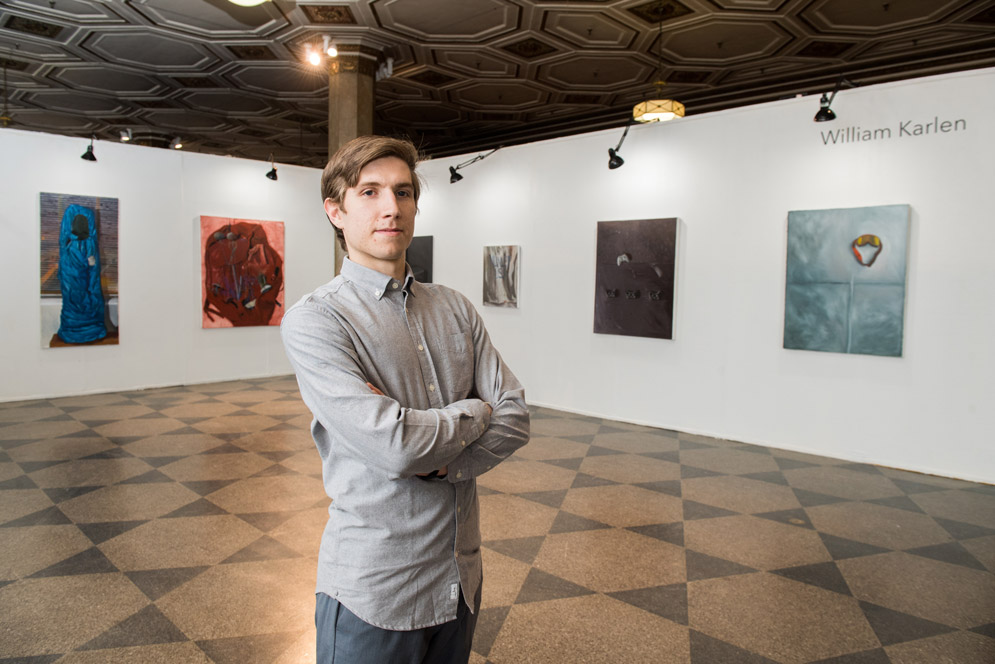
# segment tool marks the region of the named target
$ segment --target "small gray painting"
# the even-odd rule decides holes
[[[908,204],[857,208],[789,212],[788,219],[784,337],[783,348],[900,357],[902,353],[910,209]]]
[[[485,246],[483,261],[483,305],[518,308],[519,279],[519,246]]]
[[[406,252],[406,260],[412,270],[413,275],[416,280],[423,283],[431,283],[433,278],[433,236],[414,236]]]

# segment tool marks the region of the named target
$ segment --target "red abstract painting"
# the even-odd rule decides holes
[[[284,222],[261,221],[205,216],[201,216],[202,298],[202,327],[209,328],[280,325],[284,311]]]

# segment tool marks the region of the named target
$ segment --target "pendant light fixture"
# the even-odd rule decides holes
[[[633,121],[644,123],[658,121],[666,121],[685,116],[685,107],[681,102],[663,97],[662,88],[666,85],[662,75],[663,68],[662,45],[662,26],[663,20],[662,16],[659,22],[658,53],[658,64],[656,86],[656,94],[654,98],[643,101],[635,105],[633,109]]]
[[[94,145],[93,147],[95,137],[91,135],[91,140],[89,145],[86,150],[81,156],[82,159],[87,161],[96,162],[97,159],[94,153]]]
[[[266,173],[266,177],[273,181],[278,181],[278,176],[273,154],[271,152],[270,156],[271,166],[271,170]]]

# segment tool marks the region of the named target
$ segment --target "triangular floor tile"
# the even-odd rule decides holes
[[[247,436],[252,434],[247,432],[235,432],[233,433],[212,433],[211,435],[214,437],[224,441],[231,442]]]
[[[848,463],[836,466],[837,468],[842,469],[876,475],[881,475],[882,473],[880,468],[872,465],[859,463]]]
[[[846,502],[846,499],[835,496],[794,488],[793,491],[800,504],[804,507],[809,507]]]
[[[76,438],[101,438],[102,436],[97,432],[89,428],[86,428],[78,431],[57,436],[54,438],[61,440]],[[4,445],[9,449],[10,445]]]
[[[692,629],[689,632],[691,661],[712,664],[778,664],[775,661],[712,637]]]
[[[693,520],[709,518],[713,518],[736,515],[736,512],[694,501],[683,500],[683,512],[685,520]]]
[[[906,480],[892,478],[891,480],[893,484],[907,494],[913,494],[940,491],[946,490],[943,487]]]
[[[204,498],[202,498],[177,509],[162,518],[191,517],[201,516],[224,515],[229,513],[222,508]]]
[[[517,494],[519,497],[551,507],[559,509],[563,502],[568,492],[567,490],[554,490],[550,491],[529,492],[521,494]]]
[[[789,525],[810,529],[815,529],[804,509],[791,509],[755,514],[753,516],[770,520]]]
[[[609,525],[590,519],[567,512],[561,510],[557,515],[549,531],[550,534],[557,534],[604,529],[610,528]]]
[[[168,432],[167,436],[180,435],[205,435],[205,432],[199,429],[197,429],[191,426],[186,426],[181,428],[175,429]]]
[[[132,520],[130,521],[106,522],[79,524],[77,526],[96,546],[123,533],[149,522],[146,520]]]
[[[172,567],[168,569],[158,569],[142,570],[134,572],[125,572],[125,574],[150,600],[155,601],[170,591],[174,590],[209,568],[205,567]]]
[[[175,481],[158,470],[154,469],[140,475],[120,482],[118,484],[138,484],[161,483],[171,483]]]
[[[251,475],[252,478],[299,474],[297,471],[277,463],[262,469],[262,470]]]
[[[242,664],[268,662],[276,661],[280,654],[284,652],[300,637],[300,633],[288,632],[264,634],[232,637],[210,640],[196,641],[197,645],[217,664]]]
[[[756,572],[757,570],[737,563],[690,550],[686,550],[687,581],[694,581]]]
[[[842,574],[836,564],[831,562],[813,564],[780,569],[771,571],[771,573],[848,596],[852,596],[852,593]]]
[[[995,639],[995,623],[991,623],[971,628],[969,631],[971,631],[993,639]]]
[[[25,473],[31,473],[46,468],[61,464],[67,461],[63,459],[58,460],[28,461],[19,462],[18,465]],[[0,484],[0,488],[2,488],[2,484]]]
[[[683,547],[684,545],[684,526],[683,522],[673,522],[675,523],[637,526],[626,528],[633,532]]]
[[[545,540],[545,536],[534,536],[529,537],[487,541],[482,544],[487,548],[525,563],[531,565],[534,561]]]
[[[752,473],[741,476],[747,478],[770,483],[782,486],[789,486],[789,483],[781,471],[769,471],[767,472]]]
[[[169,620],[155,605],[151,604],[80,647],[79,650],[93,650],[189,641],[186,635]]]
[[[866,502],[917,513],[925,513],[918,504],[906,496],[896,496],[887,498],[873,499]]]
[[[61,658],[64,654],[53,654],[51,655],[41,655],[0,659],[0,664],[51,664]]]
[[[246,452],[246,450],[229,442],[222,445],[201,452],[200,454],[217,454],[240,453]],[[217,433],[213,435],[220,437]]]
[[[830,554],[833,560],[837,560],[874,555],[891,551],[885,548],[839,537],[820,532],[819,534],[827,550]]]
[[[575,435],[573,436],[559,436],[559,437],[569,441],[576,442],[584,444],[592,444],[596,436],[594,435]]]
[[[682,486],[680,480],[661,480],[663,481],[648,482],[636,484],[635,486],[655,491],[680,498],[682,495]]]
[[[526,579],[516,599],[515,604],[583,596],[593,594],[593,591],[533,567]]]
[[[488,655],[499,633],[510,610],[510,606],[480,609],[473,637],[472,650],[483,657]]]
[[[157,457],[142,457],[143,461],[155,468],[159,468],[185,458],[187,458],[182,456],[161,456]]]
[[[297,451],[285,451],[271,451],[257,452],[257,454],[275,463],[279,463],[297,454]]]
[[[120,447],[112,448],[93,454],[80,458],[83,460],[106,459],[116,459],[134,457],[131,453]]]
[[[564,459],[554,459],[542,460],[543,463],[570,470],[578,470],[583,462],[584,458],[568,458]]]
[[[906,553],[912,554],[927,558],[982,571],[987,573],[988,569],[964,547],[958,542],[949,542],[941,544],[927,546],[906,550]]]
[[[71,524],[73,522],[56,506],[52,506],[3,524],[2,528],[12,527]]]
[[[144,436],[107,436],[105,439],[119,446],[124,446],[137,441],[142,440],[146,437]]]
[[[477,488],[478,496],[483,496],[503,494],[503,492],[478,484]],[[321,477],[318,478],[321,479]]]
[[[284,511],[282,512],[273,512],[251,513],[235,514],[240,518],[263,532],[268,532],[300,513],[295,511]]]
[[[685,465],[681,465],[681,479],[689,479],[720,476],[725,474],[705,469]]]
[[[80,487],[56,488],[43,489],[46,495],[55,503],[60,503],[105,487],[102,486],[82,486]]]
[[[571,487],[572,488],[585,488],[602,486],[617,485],[618,482],[598,477],[584,473],[578,472]]]
[[[632,433],[632,431],[627,429],[613,427],[611,426],[602,424],[598,430],[598,434],[600,434]]]
[[[800,461],[793,459],[779,457],[775,455],[772,458],[781,470],[789,470],[803,468],[816,467],[816,464]]]
[[[208,495],[238,481],[239,480],[207,480],[203,481],[196,481],[180,482],[183,486],[203,497]]]
[[[648,588],[608,593],[609,596],[682,625],[688,625],[688,611],[687,588],[686,582],[670,585]]]
[[[956,631],[956,629],[945,625],[913,616],[864,601],[860,601],[860,606],[866,618],[882,645],[886,646]]]
[[[167,419],[167,416],[163,414],[155,411],[149,413],[129,419],[142,420],[163,419]]]
[[[646,457],[678,464],[680,463],[680,452],[675,450],[675,451],[654,452],[640,453],[638,456]]]
[[[995,530],[988,528],[968,523],[934,517],[934,520],[950,534],[954,539],[959,540],[970,539],[995,535]]]
[[[877,649],[858,652],[830,658],[811,663],[812,664],[893,664],[891,660],[884,649],[878,647]]]
[[[282,422],[261,430],[269,432],[282,431],[301,431],[302,427],[298,425],[287,422]]]
[[[95,546],[82,552],[48,567],[33,574],[29,578],[49,577],[118,572],[118,568]]]
[[[268,535],[264,535],[252,543],[222,561],[223,564],[251,562],[302,557],[301,554]]]
[[[710,449],[714,447],[714,446],[709,445],[694,441],[681,439],[679,441],[679,447],[681,451],[686,451],[704,449]]]
[[[0,490],[9,490],[32,489],[38,488],[37,484],[32,479],[26,475],[19,475],[19,476],[0,482]]]
[[[588,448],[586,456],[590,457],[623,454],[619,450],[592,445]]]

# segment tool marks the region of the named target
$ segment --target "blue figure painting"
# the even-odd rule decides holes
[[[61,219],[59,238],[59,279],[62,296],[60,325],[57,334],[63,342],[76,344],[97,341],[107,336],[105,323],[104,298],[101,287],[97,216],[92,209],[81,205],[74,204],[67,207]]]

